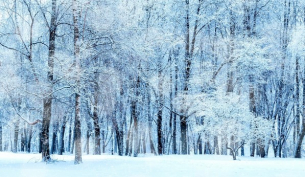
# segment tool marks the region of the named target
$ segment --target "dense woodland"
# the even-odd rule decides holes
[[[82,154],[100,155],[106,153],[136,157],[140,154],[152,153],[156,155],[179,154],[204,154],[227,155],[244,155],[268,157],[268,152],[273,151],[275,157],[292,157],[301,158],[305,150],[303,140],[305,133],[305,0],[97,0],[0,0],[0,151],[42,153],[42,161],[51,161],[51,154],[59,154],[68,153],[75,154],[75,164],[82,163]]]

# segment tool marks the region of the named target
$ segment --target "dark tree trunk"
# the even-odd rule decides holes
[[[305,71],[303,74],[303,81],[302,79],[303,85],[303,109],[302,124],[302,128],[300,132],[297,136],[298,137],[297,139],[295,152],[294,157],[296,158],[300,158],[302,157],[301,153],[302,149],[302,144],[305,133],[305,115],[304,117],[305,109]],[[304,20],[305,18],[305,7],[304,9]]]
[[[56,132],[53,132],[52,137],[51,153],[51,154],[55,154],[57,150],[56,148],[56,144],[57,134]]]
[[[56,120],[55,124],[54,122],[52,137],[51,153],[51,154],[55,154],[57,150],[57,142],[58,144],[57,139],[57,133],[58,125],[58,121]]]
[[[252,142],[250,145],[250,156],[253,157],[254,157],[255,153],[255,143]]]
[[[75,159],[74,163],[77,164],[82,163],[82,158],[81,141],[81,128],[80,111],[80,96],[77,92],[75,95],[75,133],[74,137],[75,145]]]
[[[52,98],[49,97],[44,99],[44,108],[42,128],[42,160],[47,162],[51,160],[50,154],[49,143],[49,130],[51,115],[51,110]]]
[[[177,134],[177,130],[176,117],[177,117],[175,113],[173,116],[173,145],[172,149],[173,147],[173,152],[171,153],[176,154],[177,154],[177,137],[176,139]]]
[[[74,152],[75,138],[75,127],[74,125],[73,132],[73,133],[71,141],[71,146],[70,153],[73,154]]]
[[[112,120],[113,128],[115,132],[115,137],[118,148],[119,154],[119,156],[123,156],[123,131],[121,130],[120,129],[119,125],[116,118],[116,114],[114,113],[112,117]]]
[[[49,143],[49,130],[51,118],[52,110],[53,89],[53,77],[54,61],[55,49],[56,29],[56,0],[52,0],[52,7],[51,20],[49,32],[49,46],[48,67],[48,74],[47,78],[48,80],[47,95],[43,100],[43,111],[42,132],[42,160],[47,162],[51,160],[50,156]]]
[[[33,127],[31,125],[29,128],[29,133],[27,142],[26,147],[28,153],[32,152],[31,151],[31,143],[33,131]]]
[[[25,150],[25,139],[24,128],[21,132],[21,136],[20,134],[21,138],[21,145],[20,143],[21,151],[24,152]]]
[[[187,128],[186,117],[184,116],[180,116],[180,120],[181,134],[181,154],[186,155],[187,153]]]
[[[190,49],[190,30],[189,11],[189,0],[186,0],[186,13],[185,20],[186,25],[185,42],[185,67],[186,65],[185,71],[184,90],[185,94],[189,93],[188,92],[189,87],[188,84],[190,77],[191,62]],[[187,112],[185,103],[183,103],[182,107],[183,107],[181,111],[184,115],[180,116],[180,120],[181,136],[181,154],[185,155],[188,154],[187,148],[188,150],[187,139],[187,115],[186,117]]]
[[[244,145],[242,145],[241,148],[241,156],[245,156],[244,151]]]
[[[72,133],[72,117],[70,120],[69,130],[68,141],[68,148],[67,146],[68,152],[71,152],[71,147]]]
[[[118,147],[118,152],[119,156],[123,156],[123,143],[124,133],[121,129],[120,131],[117,131],[116,134],[117,141]]]
[[[94,129],[95,137],[95,145],[94,150],[95,148],[94,153],[96,155],[100,155],[101,153],[101,149],[100,140],[101,142],[100,135],[100,131],[99,120],[96,106],[94,109],[93,116]]]
[[[103,153],[107,152],[105,151],[106,149],[105,134],[105,130],[103,130],[101,131],[101,135],[102,139],[101,137],[102,146],[101,144],[102,152]]]
[[[199,151],[200,156],[202,153],[203,155],[203,148],[201,135],[199,135],[197,143]]]
[[[86,152],[88,156],[89,154],[89,150],[90,148],[89,146],[90,142],[89,144],[90,140],[90,134],[91,130],[89,128],[86,133]]]
[[[64,115],[63,120],[63,122],[60,130],[59,143],[58,155],[62,155],[64,152],[64,136],[66,125],[66,118]],[[69,136],[71,136],[70,134]]]
[[[157,123],[158,139],[158,154],[161,155],[163,154],[163,150],[162,135],[163,131],[162,130],[162,108],[159,107],[158,116]]]

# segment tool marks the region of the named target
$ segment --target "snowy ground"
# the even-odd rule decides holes
[[[46,164],[40,161],[41,154],[17,154],[6,152],[0,152],[0,177],[79,177],[106,177],[110,176],[129,177],[178,177],[182,176],[189,177],[213,177],[217,176],[234,177],[240,176],[247,177],[255,176],[262,177],[266,176],[271,177],[305,177],[305,159],[293,159],[291,158],[285,159],[265,158],[267,159],[244,157],[238,157],[238,161],[233,161],[231,156],[193,155],[189,156],[173,155],[156,156],[124,157],[105,155],[98,156],[88,155],[83,155],[83,163],[79,165],[73,165],[74,156],[70,155],[65,155],[61,156],[55,155],[51,157],[59,161],[51,164]]]

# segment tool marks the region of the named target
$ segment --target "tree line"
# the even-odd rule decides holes
[[[304,56],[305,40],[305,3],[301,0],[164,0],[123,0],[116,2],[105,0],[21,0],[6,1],[1,0],[0,33],[0,151],[25,152],[38,152],[42,154],[42,161],[51,162],[51,154],[75,153],[75,164],[82,163],[82,153],[98,155],[106,153],[138,157],[138,154],[152,153],[156,155],[169,154],[204,154],[233,155],[234,161],[237,155],[245,155],[245,151],[251,156],[267,157],[270,148],[276,157],[290,157],[301,158],[304,148],[302,144],[305,133],[304,107],[305,103],[305,60]]]

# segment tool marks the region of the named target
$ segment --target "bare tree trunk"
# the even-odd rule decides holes
[[[302,149],[302,144],[305,133],[305,116],[302,116],[302,128],[298,136],[294,157],[296,158],[300,158],[303,156],[301,155]],[[305,88],[304,90],[305,86],[305,71],[304,73],[303,78],[302,82],[303,80],[303,115],[305,112]],[[305,9],[304,10],[305,12]]]
[[[133,148],[129,145],[132,144],[129,142],[132,142],[132,125],[133,119],[131,116],[130,121],[130,123],[127,137],[126,142],[126,146],[125,153],[126,157],[128,155],[130,155],[130,149]],[[132,107],[131,110],[133,109]]]
[[[101,142],[100,135],[100,131],[99,120],[97,106],[98,106],[97,103],[98,103],[97,98],[98,100],[97,95],[97,91],[98,91],[96,88],[94,95],[94,100],[95,98],[94,102],[93,115],[94,131],[95,136],[94,143],[95,144],[94,149],[94,154],[96,155],[100,155],[101,153],[101,147],[100,140]]]
[[[56,29],[56,0],[52,0],[52,7],[51,20],[49,32],[49,46],[48,67],[48,74],[47,78],[48,78],[47,94],[45,98],[43,100],[43,112],[42,133],[42,160],[45,161],[49,161],[51,160],[50,156],[49,143],[49,130],[51,118],[52,110],[53,89],[53,77],[54,59],[55,49]]]
[[[78,19],[80,16],[80,10],[78,6],[77,0],[73,0],[73,17],[74,37],[74,55],[75,59],[76,79],[76,84],[75,103],[75,139],[75,159],[74,164],[78,164],[82,163],[81,136],[81,126],[80,107],[81,102],[80,99],[80,52],[79,39],[80,33],[79,35]]]
[[[214,154],[220,155],[219,154],[219,149],[218,140],[218,136],[214,136]]]
[[[163,141],[162,143],[163,137],[162,123],[163,105],[163,86],[162,71],[161,73],[162,67],[162,60],[159,59],[158,64],[158,104],[157,102],[158,107],[157,118],[157,130],[158,148],[158,154],[161,155],[163,154]]]
[[[177,154],[177,116],[175,113],[173,116],[173,154]],[[174,97],[177,97],[178,89],[178,68],[179,70],[178,65],[178,52],[176,51],[174,51],[175,61],[175,86],[174,91],[175,89],[175,93]]]
[[[203,155],[203,148],[202,141],[201,134],[199,134],[197,142],[197,144],[200,156],[202,153]]]
[[[89,155],[90,149],[89,145],[90,143],[90,134],[91,130],[89,129],[87,129],[86,136],[86,151],[87,155]]]
[[[186,9],[185,20],[186,25],[185,42],[185,62],[186,68],[185,67],[185,72],[184,91],[186,95],[187,93],[189,88],[188,87],[188,82],[190,78],[190,69],[191,65],[190,50],[190,31],[189,12],[189,0],[187,0],[185,1]],[[185,154],[184,155],[188,154],[187,151],[188,148],[187,143],[187,123],[186,110],[185,103],[183,103],[182,106],[183,107],[181,111],[184,115],[180,116],[181,140],[181,154]]]
[[[138,122],[138,116],[137,107],[137,103],[136,99],[138,99],[139,94],[140,80],[139,76],[137,76],[137,79],[135,87],[135,96],[137,97],[132,100],[131,107],[131,114],[134,124],[134,130],[133,134],[134,138],[134,157],[137,157],[139,152],[139,139]]]
[[[69,130],[68,141],[68,147],[67,148],[70,153],[71,151],[71,147],[72,133],[72,117],[70,120]]]
[[[24,127],[21,131],[21,136],[20,134],[21,141],[20,145],[22,153],[23,152],[25,151],[25,135],[24,131],[25,133],[25,129]]]
[[[118,122],[116,118],[116,113],[114,113],[112,117],[112,121],[114,132],[115,130],[115,136],[116,142],[118,146],[119,154],[121,157],[123,154],[123,132],[120,128]],[[121,115],[121,113],[118,114]],[[120,109],[119,111],[121,111]],[[121,119],[121,116],[120,117]]]
[[[14,124],[14,143],[13,152],[17,153],[15,152],[17,152],[18,142],[19,128],[20,119],[18,118],[16,122]]]
[[[33,127],[31,126],[29,126],[29,133],[26,146],[27,152],[30,153],[31,151],[31,143],[33,132]]]
[[[151,153],[155,153],[153,154],[157,155],[154,145],[152,137],[152,123],[151,108],[151,96],[148,92],[148,99],[147,97],[148,101],[147,100],[148,108],[148,113],[147,111],[148,117],[148,125],[149,141]]]
[[[58,155],[62,155],[64,151],[64,136],[66,125],[66,116],[63,117],[63,122],[60,130],[59,141]]]

